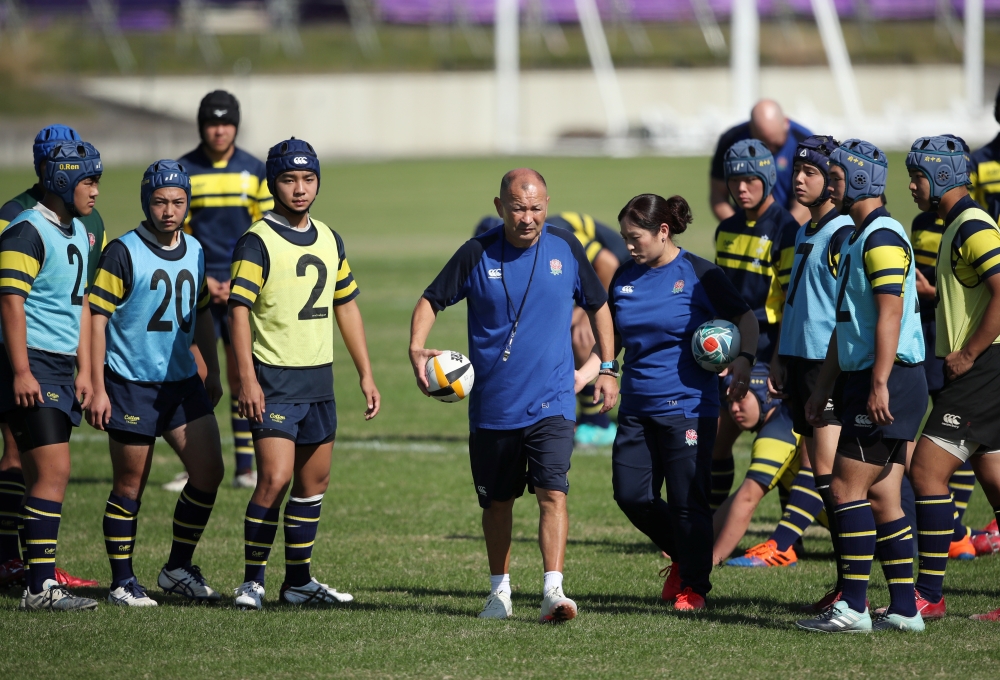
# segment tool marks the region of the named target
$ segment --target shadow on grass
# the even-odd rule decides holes
[[[657,554],[661,551],[649,541],[629,542],[604,539],[575,539],[571,538],[567,540],[567,545],[586,546],[600,548],[607,552],[630,554]],[[447,540],[459,540],[485,542],[482,535],[451,534],[443,537]],[[521,536],[512,538],[512,542],[536,544],[538,539],[534,537]]]

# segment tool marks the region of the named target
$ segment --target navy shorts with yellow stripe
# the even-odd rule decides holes
[[[777,408],[769,420],[762,426],[755,439],[752,446],[751,462],[746,477],[762,485],[769,491],[780,483],[784,489],[790,489],[793,481],[799,470],[801,462],[799,453],[798,438],[792,430],[792,421],[788,405],[783,401]]]
[[[334,441],[338,424],[335,399],[301,404],[266,403],[262,422],[250,421],[251,432],[254,440],[271,437],[278,437],[291,440],[298,446],[320,445]]]
[[[185,380],[157,383],[141,383],[128,380],[105,368],[105,386],[111,405],[111,419],[105,428],[145,437],[154,438],[215,412],[213,406],[202,381],[197,374]]]

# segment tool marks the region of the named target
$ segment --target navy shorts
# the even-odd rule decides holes
[[[936,324],[934,320],[922,322],[922,327],[925,346],[925,360],[923,365],[925,370],[928,392],[934,398],[945,385],[944,360],[935,355],[936,347]]]
[[[254,440],[271,437],[279,437],[293,441],[298,446],[308,446],[324,444],[334,441],[338,425],[335,399],[325,401],[299,404],[272,403],[266,404],[262,423],[250,420],[250,428]]]
[[[886,426],[879,426],[870,419],[867,412],[867,403],[871,388],[871,369],[842,374],[841,393],[835,398],[842,426],[838,448],[838,454],[883,465],[894,462],[903,462],[896,458],[900,447],[898,442],[914,441],[922,423],[928,404],[928,395],[924,370],[922,365],[909,366],[895,363],[888,379],[889,409],[894,421]],[[887,451],[892,455],[889,460],[883,461],[884,454],[874,455],[875,448]]]
[[[800,436],[809,437],[814,436],[814,429],[805,418],[805,405],[815,388],[823,362],[797,357],[783,357],[785,370],[785,382],[784,391],[788,395],[785,401],[790,409],[794,432]],[[834,411],[833,399],[829,399],[822,417],[825,422],[832,425],[841,425]]]
[[[70,433],[72,428],[80,425],[82,418],[82,407],[76,398],[74,385],[57,385],[45,383],[38,383],[43,395],[44,401],[31,408],[22,408],[15,405],[12,380],[4,380],[8,376],[4,375],[0,377],[0,409],[16,443],[20,451],[29,451],[42,446],[66,443],[70,441]]]
[[[228,303],[209,303],[209,309],[213,318],[216,337],[221,339],[225,346],[231,345],[228,323]]]
[[[141,383],[128,380],[105,368],[105,387],[111,403],[111,419],[105,428],[148,439],[153,439],[184,425],[214,413],[214,409],[203,383],[197,374],[185,380],[159,383]]]
[[[522,428],[507,430],[477,429],[470,433],[469,449],[473,480],[482,509],[489,508],[493,500],[505,501],[522,496],[526,485],[533,494],[536,488],[569,493],[568,473],[574,442],[575,423],[560,416],[552,416]]]

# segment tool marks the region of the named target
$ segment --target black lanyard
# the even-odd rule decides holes
[[[531,271],[526,289],[520,305],[517,309],[508,342],[501,359],[506,363],[511,353],[511,348],[518,328],[519,320],[529,293],[538,257],[541,247],[541,232],[536,243],[536,250]],[[504,234],[501,243],[501,260],[500,265],[501,279],[508,307],[513,311],[514,305],[507,290],[504,274],[504,261],[506,234]]]

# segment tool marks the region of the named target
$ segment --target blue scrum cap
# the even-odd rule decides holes
[[[962,139],[951,135],[921,137],[914,142],[906,158],[906,169],[916,169],[923,173],[929,181],[931,202],[936,204],[947,191],[958,186],[964,186],[969,184],[967,147]]]
[[[844,204],[845,208],[860,200],[882,196],[886,185],[888,164],[885,154],[876,146],[866,141],[858,139],[849,139],[831,153],[830,162],[842,168],[845,174],[845,187]]]
[[[149,206],[153,193],[158,189],[166,187],[175,187],[183,189],[187,195],[188,203],[188,210],[190,209],[191,193],[190,179],[185,167],[176,161],[168,159],[164,159],[156,162],[149,166],[142,177],[140,192],[140,198],[143,212],[147,220],[150,220]]]
[[[55,124],[46,127],[39,131],[34,140],[33,147],[33,163],[37,177],[41,177],[40,163],[46,159],[52,148],[61,141],[81,141],[79,134],[71,127],[59,124]]]
[[[826,201],[830,198],[829,180],[830,154],[841,144],[831,136],[821,135],[813,135],[799,142],[796,150],[795,163],[802,162],[815,166],[824,175],[824,188],[819,198],[812,205],[819,205]]]
[[[63,141],[54,145],[47,155],[44,175],[42,179],[44,188],[49,192],[58,196],[74,211],[73,195],[76,187],[82,180],[92,177],[101,177],[103,170],[100,154],[93,145],[82,141]]]
[[[768,384],[769,370],[768,365],[760,363],[754,366],[751,371],[751,375],[748,388],[748,392],[753,394],[757,398],[760,408],[760,418],[758,426],[762,423],[768,411],[772,408],[780,403],[780,399],[775,399],[770,396],[767,385]],[[732,382],[732,375],[728,374],[723,379],[723,384],[724,388],[728,388]]]
[[[748,139],[736,142],[725,153],[723,162],[725,178],[743,175],[752,175],[760,178],[764,186],[763,199],[767,197],[771,192],[776,182],[776,168],[773,156],[766,146],[757,139]]]
[[[317,155],[312,146],[306,142],[293,137],[273,146],[268,153],[266,163],[266,179],[269,191],[274,195],[274,183],[278,176],[286,172],[307,170],[315,173],[318,182],[320,178],[320,166]]]

